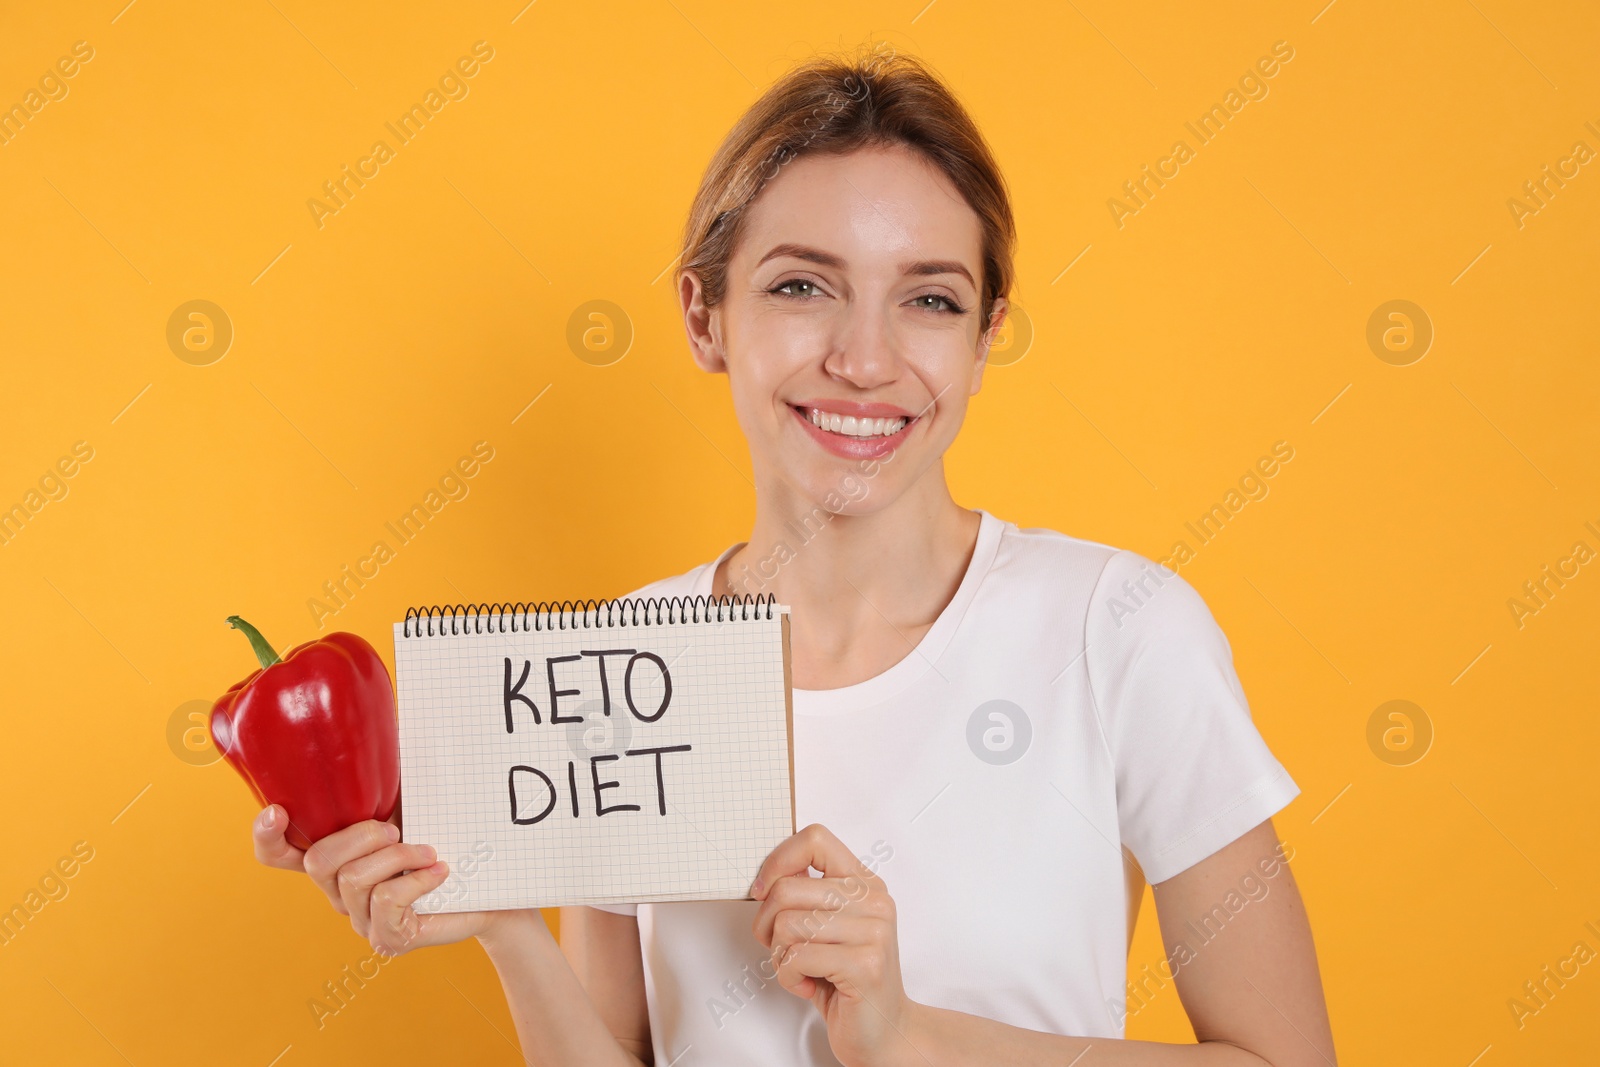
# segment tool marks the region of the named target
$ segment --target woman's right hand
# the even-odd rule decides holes
[[[328,897],[335,910],[350,917],[353,929],[383,955],[398,955],[415,948],[452,943],[488,933],[522,914],[516,911],[416,914],[411,905],[415,900],[445,882],[448,864],[437,860],[433,846],[399,842],[400,828],[390,821],[366,820],[330,834],[303,851],[286,841],[287,813],[277,804],[265,807],[252,825],[256,858],[266,866],[289,870],[303,870]]]

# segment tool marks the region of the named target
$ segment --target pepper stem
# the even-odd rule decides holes
[[[229,616],[226,620],[231,627],[241,630],[249,640],[263,670],[281,662],[281,658],[256,628],[238,616]]]

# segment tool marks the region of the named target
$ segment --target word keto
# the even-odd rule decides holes
[[[1264,100],[1271,90],[1266,81],[1276,76],[1281,66],[1293,60],[1295,53],[1287,41],[1274,42],[1270,55],[1261,56],[1237,81],[1238,88],[1229,90],[1219,104],[1214,104],[1194,122],[1185,122],[1184,126],[1202,147],[1210,142],[1249,102]],[[1143,175],[1122,183],[1130,203],[1116,197],[1107,199],[1107,207],[1118,230],[1124,228],[1126,218],[1141,211],[1166,183],[1178,175],[1182,166],[1197,156],[1197,149],[1181,139],[1174,142],[1168,155],[1141,167]]]
[[[367,555],[358,559],[354,565],[345,564],[337,578],[323,582],[322,589],[327,599],[309,598],[306,605],[319,629],[325,628],[327,619],[344,609],[365,584],[379,575],[381,566],[396,558],[398,548],[409,544],[421,531],[449,502],[464,500],[471,491],[467,482],[495,457],[495,450],[486,440],[474,443],[471,455],[463,456],[438,479],[438,489],[429,489],[420,503],[416,503],[395,522],[385,522],[385,527],[396,540],[397,547],[391,548],[386,540],[375,541]]]
[[[495,56],[494,49],[485,41],[474,42],[469,56],[462,56],[438,80],[438,89],[430,88],[419,103],[415,103],[394,123],[384,123],[401,146],[409,144],[448,103],[465,99],[471,90],[465,79],[476,77],[481,65],[490,62]],[[357,160],[353,168],[348,164],[342,166],[340,176],[323,183],[323,192],[330,203],[314,197],[307,200],[307,206],[319,231],[325,227],[325,217],[340,213],[368,181],[377,177],[383,165],[397,157],[397,150],[383,140],[373,142],[368,155]]]
[[[1229,890],[1222,900],[1203,915],[1198,926],[1190,919],[1185,925],[1194,935],[1194,945],[1178,939],[1169,949],[1167,957],[1155,966],[1155,974],[1148,963],[1142,967],[1143,979],[1126,983],[1125,998],[1109,998],[1106,1006],[1119,1027],[1131,1015],[1137,1015],[1167,983],[1172,981],[1180,969],[1198,957],[1200,949],[1220,936],[1227,924],[1251,903],[1258,903],[1270,893],[1270,884],[1262,879],[1274,879],[1293,857],[1293,849],[1280,840],[1271,854],[1259,860],[1256,865],[1263,878],[1249,872],[1240,878],[1237,889]],[[1130,999],[1138,1002],[1138,1007],[1130,1011],[1127,1004]]]
[[[582,662],[585,657],[593,657],[601,694],[602,715],[611,716],[612,689],[606,666],[606,657],[629,657],[623,672],[622,696],[630,714],[641,723],[654,724],[668,711],[672,695],[671,674],[664,660],[654,653],[632,649],[583,650],[579,655],[546,657],[544,674],[548,683],[549,725],[582,724],[585,715],[561,715],[559,705],[560,697],[582,697],[582,688],[558,689],[557,664]],[[508,778],[512,822],[517,825],[535,825],[550,815],[557,803],[559,788],[543,770],[520,763],[511,767]],[[689,743],[662,747],[628,749],[621,755],[614,753],[589,756],[589,775],[594,801],[594,814],[598,817],[617,812],[643,810],[639,804],[617,803],[608,806],[601,797],[605,790],[621,787],[621,781],[601,781],[600,764],[628,757],[653,756],[658,810],[661,816],[667,815],[666,796],[662,758],[665,754],[692,751]],[[505,657],[502,691],[506,733],[514,733],[517,704],[531,712],[535,725],[545,725],[538,705],[524,692],[533,662],[523,659],[519,679],[513,684],[513,661]],[[524,775],[524,790],[533,786],[532,777],[540,779],[549,798],[538,814],[524,815],[518,800],[518,772]],[[635,699],[634,670],[643,662],[653,665],[641,673],[640,685],[645,684],[644,673],[655,675],[649,691],[660,690],[654,708],[648,708],[652,698]],[[580,818],[580,801],[575,760],[567,760],[566,773],[572,818]]]
[[[38,80],[38,88],[28,90],[21,101],[0,113],[0,145],[8,145],[49,102],[65,100],[70,91],[66,80],[77,75],[81,64],[87,64],[95,57],[94,49],[85,41],[80,40],[73,45],[70,55],[61,56]]]
[[[328,1018],[333,1017],[349,1006],[356,994],[381,973],[381,967],[396,958],[398,954],[376,951],[359,961],[353,967],[346,963],[339,978],[324,982],[325,999],[308,998],[307,1005],[320,1030],[324,1028]],[[494,857],[494,849],[485,839],[474,846],[473,852],[450,863],[452,878],[437,890],[441,897],[452,902],[465,892],[465,881],[475,876],[481,865]],[[414,926],[402,932],[408,943],[421,928]]]
[[[90,862],[95,856],[94,848],[85,841],[78,841],[73,846],[71,853],[60,858],[38,881],[39,888],[29,890],[22,901],[0,916],[0,945],[8,946],[49,902],[65,900],[71,890],[66,880],[75,877],[83,864]]]
[[[1581,172],[1581,168],[1595,157],[1595,151],[1582,140],[1574,142],[1568,156],[1558,159],[1553,172],[1550,163],[1542,166],[1542,176],[1524,182],[1523,189],[1529,203],[1514,197],[1508,199],[1506,203],[1518,230],[1524,229],[1526,218],[1536,214],[1545,207],[1559,189],[1565,188],[1566,182],[1576,178]],[[1586,129],[1600,138],[1600,131],[1592,122],[1585,122]]]
[[[1580,974],[1580,969],[1597,956],[1595,950],[1584,941],[1574,942],[1571,954],[1555,964],[1553,974],[1551,965],[1546,964],[1540,972],[1542,976],[1536,984],[1534,980],[1525,981],[1522,986],[1531,1004],[1515,997],[1508,998],[1507,1006],[1519,1031],[1525,1027],[1526,1019],[1540,1013],[1566,984]],[[1593,921],[1585,922],[1585,929],[1600,938],[1600,930]]]
[[[707,997],[706,1006],[719,1031],[728,1020],[754,1001],[755,997],[777,977],[777,964],[771,956],[765,956],[744,966],[736,980],[726,980],[722,987],[727,999],[715,996]],[[814,909],[802,923],[806,943],[812,942],[840,910],[849,902],[860,899],[868,889],[858,876],[851,874],[844,879],[845,893],[829,890],[821,907]],[[893,858],[894,849],[881,839],[873,843],[870,855],[857,857],[869,873],[876,873],[878,866]],[[826,914],[818,921],[819,911]]]
[[[1582,540],[1573,543],[1569,555],[1558,559],[1554,565],[1546,564],[1542,567],[1542,577],[1523,582],[1523,589],[1529,603],[1516,597],[1507,599],[1507,607],[1518,629],[1524,629],[1526,618],[1535,615],[1544,608],[1560,589],[1564,588],[1566,583],[1563,579],[1570,580],[1578,576],[1580,567],[1596,557],[1595,551]],[[1592,521],[1584,523],[1590,532],[1600,538],[1600,531]]]
[[[1271,490],[1263,479],[1272,478],[1280,470],[1279,463],[1286,464],[1294,458],[1294,449],[1288,442],[1280,440],[1274,443],[1271,454],[1258,459],[1253,467],[1238,479],[1239,490],[1230,489],[1220,503],[1214,503],[1207,512],[1197,520],[1199,526],[1186,522],[1184,527],[1198,539],[1200,548],[1210,543],[1222,530],[1228,521],[1236,517],[1248,502],[1264,499]],[[1196,557],[1197,548],[1191,548],[1185,540],[1177,540],[1167,558],[1158,561],[1168,570],[1176,572],[1183,565]]]
[[[730,573],[728,581],[731,589],[738,589],[746,593],[758,593],[778,575],[780,568],[798,556],[798,548],[806,547],[849,503],[858,503],[868,495],[871,487],[853,473],[847,473],[840,481],[838,488],[827,492],[820,506],[815,504],[810,512],[797,519],[791,518],[784,523],[784,528],[794,535],[797,543],[793,546],[785,539],[778,540],[770,552],[755,564],[753,577],[750,564],[743,564],[737,577]],[[859,460],[856,465],[865,479],[869,480],[877,475],[883,466],[892,461],[897,450],[891,450],[885,457]]]
[[[38,479],[38,489],[28,489],[20,502],[0,513],[0,546],[8,546],[30,520],[50,502],[64,499],[71,490],[66,481],[78,473],[81,464],[86,464],[94,458],[94,449],[85,441],[78,441],[73,445],[71,455],[64,455]]]

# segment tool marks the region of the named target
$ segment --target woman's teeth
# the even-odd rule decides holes
[[[889,436],[899,432],[906,424],[907,420],[903,417],[887,418],[861,418],[824,412],[815,408],[809,408],[808,413],[810,421],[823,430],[854,437]]]

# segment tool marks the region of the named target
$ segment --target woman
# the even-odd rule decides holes
[[[792,607],[796,804],[803,830],[772,852],[751,890],[755,900],[562,909],[559,948],[536,910],[416,916],[409,904],[444,881],[446,866],[384,822],[353,825],[298,853],[283,840],[284,812],[270,807],[256,823],[257,857],[270,865],[306,870],[374,947],[389,953],[476,936],[497,965],[528,1061],[543,1064],[1067,1064],[1092,1048],[1088,1064],[1332,1064],[1334,1052],[1309,926],[1270,818],[1300,791],[1254,729],[1226,639],[1190,584],[1138,554],[1044,529],[1025,529],[953,502],[942,469],[1005,313],[1015,232],[1004,183],[975,125],[945,87],[913,59],[879,55],[862,62],[814,61],[780,80],[735,126],[707,170],[687,226],[677,288],[693,358],[703,371],[726,374],[756,475],[757,515],[751,536],[702,566],[635,591],[634,596],[768,593]],[[1175,984],[1199,1042],[1183,1046],[1121,1040],[1128,991],[1144,1000]],[[1151,881],[1169,962],[1125,989],[1126,952],[1144,877]]]

